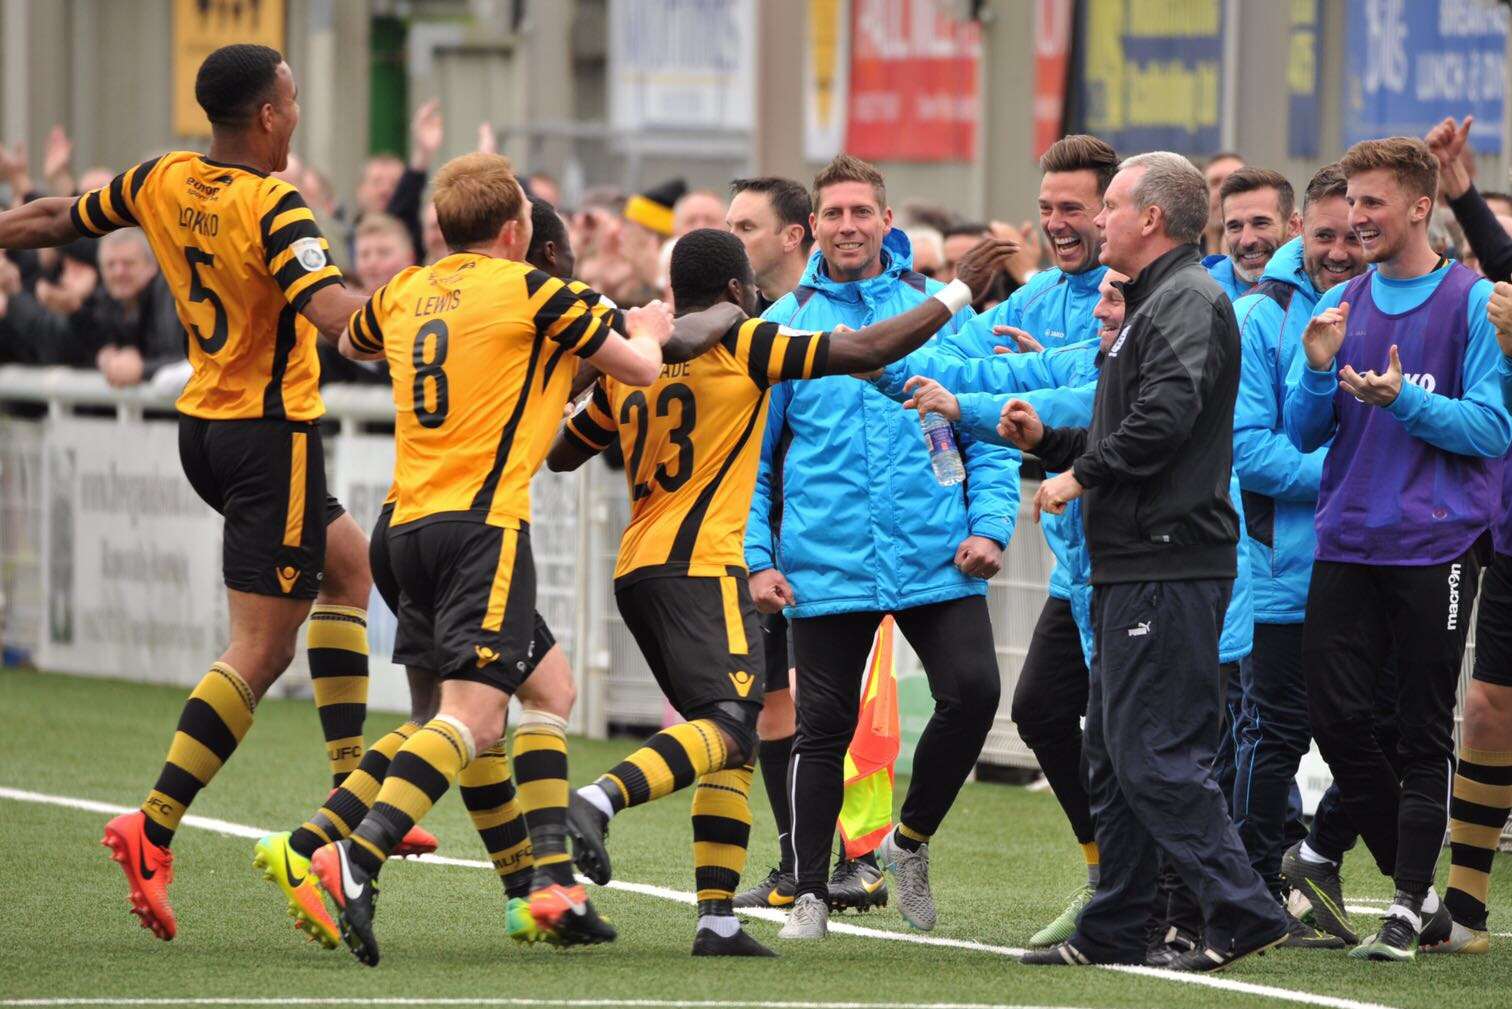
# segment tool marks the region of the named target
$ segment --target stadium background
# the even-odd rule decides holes
[[[1359,137],[1423,131],[1441,115],[1474,112],[1480,178],[1507,179],[1506,7],[1484,0],[675,0],[2,0],[0,11],[0,135],[39,153],[54,122],[74,137],[74,164],[121,166],[168,147],[202,145],[206,125],[188,95],[201,56],[225,40],[257,38],[284,50],[296,71],[303,114],[294,149],[347,199],[369,153],[407,153],[411,112],[438,97],[447,117],[441,159],[474,148],[477,123],[490,122],[516,163],[558,178],[567,208],[590,186],[612,184],[632,192],[674,176],[718,190],[733,176],[770,172],[804,178],[841,148],[871,159],[886,173],[894,206],[918,196],[974,218],[1032,219],[1039,150],[1064,131],[1094,131],[1127,152],[1165,147],[1197,156],[1228,148],[1286,173],[1297,185]],[[181,480],[166,390],[109,391],[98,375],[0,368],[0,640],[48,669],[189,685],[224,631],[217,523]],[[660,721],[663,703],[611,604],[609,570],[627,511],[621,475],[596,465],[579,474],[537,480],[535,510],[543,605],[583,685],[574,729],[589,734]],[[1007,716],[1007,699],[1040,604],[1050,559],[1036,530],[1022,522],[991,594],[1005,702],[983,763],[1033,767]],[[362,525],[369,526],[388,483],[387,397],[381,390],[338,388],[330,390],[332,484]],[[901,663],[906,743],[928,713],[928,694],[905,648]],[[374,706],[398,709],[406,704],[401,674],[375,661]],[[384,654],[392,623],[374,618],[374,652]],[[278,688],[296,694],[309,688],[301,668]]]

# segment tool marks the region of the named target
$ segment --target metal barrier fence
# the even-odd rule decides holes
[[[598,737],[611,725],[655,725],[662,721],[665,703],[635,644],[620,619],[612,597],[612,574],[619,537],[630,512],[623,475],[596,461],[574,474],[540,473],[533,484],[532,544],[538,569],[538,602],[578,677],[581,697],[572,728]],[[144,436],[172,424],[173,389],[112,390],[96,372],[0,366],[0,641],[43,655],[49,633],[44,540],[48,536],[46,460],[50,434],[55,438],[61,425],[93,423],[132,446],[153,441]],[[1021,529],[1006,552],[1003,572],[991,582],[989,598],[1003,691],[999,714],[982,756],[984,763],[1033,769],[1036,764],[1008,718],[1009,702],[1044,595],[1051,559],[1036,528],[1021,515]],[[374,387],[332,386],[323,391],[334,433],[324,440],[331,487],[362,526],[370,527],[389,481],[391,447],[382,427],[392,419],[388,390]],[[403,707],[401,678],[380,668],[382,628],[374,615],[374,707]],[[309,690],[302,653],[279,687],[285,695]],[[99,675],[176,681],[174,676],[147,667],[99,669]],[[917,657],[899,640],[900,671],[916,667]],[[1025,483],[1024,499],[1032,499],[1033,483]],[[80,413],[106,419],[79,422]]]
[[[596,461],[573,474],[539,473],[533,484],[532,545],[538,571],[538,602],[578,678],[580,699],[569,728],[602,739],[610,725],[659,725],[665,702],[612,600],[612,575],[620,535],[630,512],[623,475]],[[47,459],[49,445],[81,412],[95,415],[93,430],[127,446],[148,446],[170,429],[175,390],[159,388],[110,389],[95,372],[0,366],[0,643],[43,655],[50,628],[47,588],[63,592],[44,570],[47,538],[58,517],[49,514]],[[1003,696],[980,763],[1034,770],[1037,763],[1008,718],[1010,701],[1045,593],[1052,557],[1022,504],[1017,531],[1005,553],[1003,570],[990,582],[988,595]],[[386,388],[334,386],[322,392],[336,433],[325,441],[330,485],[359,523],[369,529],[383,500],[392,469],[391,404]],[[161,682],[194,682],[204,665],[201,654],[193,667],[176,671],[151,663],[139,666],[90,664],[90,674]],[[402,674],[375,655],[373,707],[401,710],[406,706]],[[278,689],[285,695],[309,693],[308,672],[302,649]],[[393,627],[370,609],[370,636],[385,658]],[[916,670],[919,662],[900,635],[896,652],[900,678]],[[1474,663],[1474,613],[1461,679],[1461,697]],[[1025,480],[1020,501],[1031,501],[1037,483]],[[223,614],[210,634],[224,635]],[[1324,783],[1310,782],[1309,792],[1320,793]],[[167,464],[181,483],[175,458]],[[1512,844],[1511,826],[1502,846]]]

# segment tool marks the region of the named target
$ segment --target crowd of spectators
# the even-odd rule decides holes
[[[117,388],[151,381],[174,387],[188,376],[184,332],[144,236],[132,228],[98,240],[82,239],[58,250],[7,251],[0,258],[0,364],[62,365],[98,371]],[[438,100],[420,105],[411,121],[409,160],[388,153],[367,158],[350,202],[343,200],[327,175],[292,152],[282,177],[298,187],[315,215],[350,286],[369,293],[408,266],[435,261],[447,253],[426,192],[444,137],[444,118]],[[532,198],[550,203],[562,214],[576,257],[579,278],[626,307],[671,297],[667,266],[676,237],[698,228],[725,227],[728,202],[723,193],[689,187],[675,179],[633,194],[613,186],[589,187],[568,208],[555,178],[536,171],[524,177]],[[908,235],[917,272],[945,281],[952,279],[956,261],[982,237],[992,235],[1018,242],[1023,250],[975,309],[983,310],[1005,299],[1047,263],[1047,251],[1037,224],[972,221],[939,202],[911,199],[898,206],[895,224]],[[33,177],[25,144],[0,145],[0,180],[11,206],[44,195],[80,194],[109,183],[115,172],[97,165],[75,175],[71,140],[61,125],[48,135],[40,178]],[[1246,162],[1238,153],[1220,152],[1207,158],[1205,172],[1212,199],[1212,214],[1204,238],[1205,252],[1225,252],[1218,193],[1223,180]],[[387,382],[384,364],[350,362],[322,344],[322,382]],[[1431,235],[1439,251],[1476,265],[1459,224],[1443,200],[1432,220]],[[1490,192],[1485,196],[1503,225],[1512,229],[1512,199]],[[486,122],[477,129],[477,149],[496,151],[495,133]]]

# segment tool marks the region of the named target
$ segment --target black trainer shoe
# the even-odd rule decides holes
[[[368,878],[352,864],[348,856],[349,841],[344,840],[318,849],[310,861],[311,870],[319,880],[324,891],[333,906],[342,938],[357,959],[370,967],[379,964],[379,950],[373,930],[373,920],[378,889],[374,878]]]
[[[1237,944],[1224,953],[1206,945],[1179,955],[1166,966],[1169,970],[1185,972],[1208,973],[1224,970],[1241,960],[1252,955],[1262,955],[1267,951],[1285,944],[1290,935],[1290,930],[1286,929],[1274,937],[1250,944]]]
[[[1281,946],[1288,948],[1318,950],[1329,950],[1342,949],[1348,946],[1344,939],[1304,923],[1288,913],[1288,934]]]
[[[888,902],[888,888],[882,870],[874,863],[866,859],[844,860],[837,865],[828,884],[829,902],[833,911],[838,912],[850,909],[863,913],[874,907],[885,907]]]
[[[786,908],[792,905],[796,889],[796,881],[791,874],[783,872],[778,868],[771,868],[765,879],[760,883],[738,894],[733,901],[734,908]]]
[[[1140,964],[1138,958],[1125,960],[1113,959],[1095,959],[1082,952],[1073,941],[1069,940],[1046,948],[1028,950],[1020,956],[1020,962],[1026,965],[1041,966],[1088,966],[1102,964]]]
[[[1307,861],[1301,857],[1301,841],[1290,847],[1284,854],[1281,869],[1282,878],[1308,901],[1311,907],[1312,923],[1322,930],[1343,939],[1346,944],[1355,944],[1360,940],[1353,929],[1346,909],[1338,865],[1334,863],[1319,863]]]
[[[1091,966],[1094,962],[1080,952],[1069,940],[1050,947],[1028,950],[1020,956],[1020,962],[1026,965],[1047,966]]]
[[[742,929],[731,936],[725,937],[719,935],[711,929],[698,929],[692,949],[692,956],[725,956],[776,957],[776,953],[753,938]]]
[[[575,791],[570,794],[566,818],[566,828],[572,842],[575,864],[589,880],[598,885],[606,885],[612,877],[611,864],[605,844],[607,838],[609,818]]]
[[[1433,914],[1424,917],[1418,945],[1420,949],[1438,946],[1449,941],[1452,934],[1454,922],[1451,914],[1442,902]]]
[[[1413,960],[1419,943],[1419,935],[1416,927],[1409,919],[1401,915],[1394,914],[1385,918],[1379,931],[1374,935],[1367,938],[1358,946],[1351,950],[1349,955],[1353,958],[1384,962],[1405,962]]]
[[[1156,967],[1170,967],[1174,961],[1197,950],[1199,946],[1199,940],[1196,935],[1175,925],[1170,925],[1152,937],[1147,949],[1146,965]]]

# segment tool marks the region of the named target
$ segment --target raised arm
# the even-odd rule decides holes
[[[672,335],[662,347],[662,360],[666,363],[678,363],[687,361],[699,356],[717,344],[733,325],[747,317],[740,308],[729,302],[721,302],[706,309],[677,317],[674,321]]]
[[[65,197],[48,197],[35,200],[0,214],[0,249],[24,249],[59,246],[84,236],[72,220],[71,209],[75,201]]]
[[[958,264],[957,279],[944,289],[909,311],[855,331],[838,332],[829,334],[827,358],[815,372],[823,375],[868,373],[903,357],[924,343],[959,312],[987,290],[996,274],[1019,249],[1015,243],[988,238],[970,250]]]

